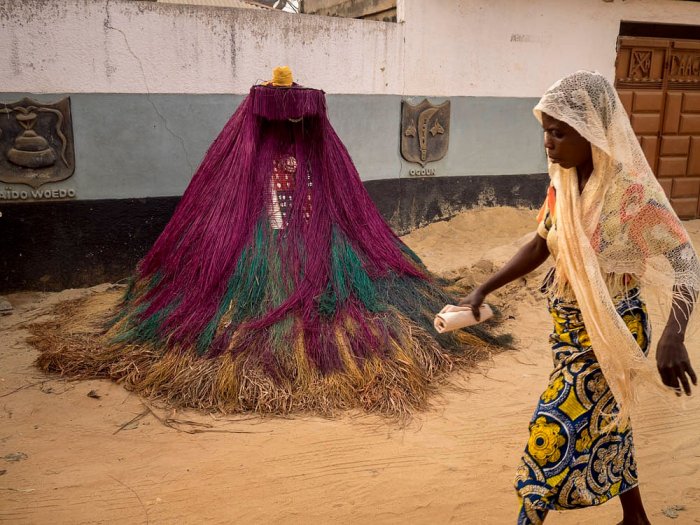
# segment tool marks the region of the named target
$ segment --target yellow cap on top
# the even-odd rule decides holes
[[[287,66],[280,66],[273,69],[273,79],[265,84],[269,85],[281,87],[288,87],[292,86],[293,82],[293,78],[291,69]]]

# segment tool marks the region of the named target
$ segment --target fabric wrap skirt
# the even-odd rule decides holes
[[[574,509],[600,504],[636,486],[638,482],[631,428],[607,427],[618,408],[594,354],[579,308],[575,303],[550,298],[549,307],[554,323],[554,330],[551,335],[554,369],[550,376],[548,386],[541,396],[529,426],[530,436],[521,461],[516,473],[515,486],[520,502],[518,525],[541,523],[548,510]],[[648,352],[650,329],[646,307],[640,297],[638,288],[616,300],[616,309],[644,352]]]

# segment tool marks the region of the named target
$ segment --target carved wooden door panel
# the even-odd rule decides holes
[[[649,163],[679,216],[686,218],[700,218],[700,41],[653,38],[619,37],[616,67],[616,87]]]

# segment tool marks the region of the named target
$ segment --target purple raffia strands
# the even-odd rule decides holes
[[[295,156],[300,174],[307,166],[311,187],[312,214],[309,219],[303,218],[303,206],[294,206],[285,232],[290,246],[304,245],[306,254],[293,253],[285,263],[295,265],[292,274],[304,276],[284,303],[250,327],[257,328],[278,322],[293,309],[302,309],[306,323],[310,323],[314,299],[323,293],[329,280],[329,259],[332,225],[336,224],[368,259],[368,272],[374,277],[386,276],[390,272],[422,278],[422,272],[406,258],[395,235],[380,215],[365,189],[346,149],[334,131],[326,116],[323,91],[310,89],[255,86],[210,148],[168,225],[139,267],[141,278],[160,274],[160,282],[148,295],[149,304],[143,318],[176,303],[160,330],[171,334],[173,342],[192,343],[215,313],[242,248],[250,242],[256,224],[268,211],[266,191],[276,156],[289,152]],[[293,202],[302,202],[309,188],[297,182]],[[298,122],[288,122],[287,118],[302,119]],[[305,125],[311,118],[320,121]]]

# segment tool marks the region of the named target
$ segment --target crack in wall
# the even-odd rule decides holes
[[[189,156],[184,138],[171,129],[165,116],[160,111],[152,99],[150,90],[142,61],[133,50],[130,45],[127,36],[122,30],[111,25],[111,19],[109,11],[110,4],[110,0],[108,0],[105,5],[107,10],[104,26],[107,29],[118,32],[122,37],[129,52],[138,64],[142,75],[147,97],[146,97],[155,112],[161,120],[166,131],[179,141],[188,164],[193,174],[195,168]]]

